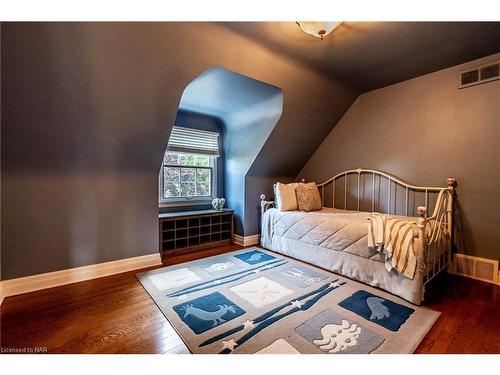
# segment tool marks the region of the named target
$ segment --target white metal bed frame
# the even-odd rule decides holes
[[[396,199],[397,186],[401,186],[405,192],[405,215],[408,216],[409,192],[423,192],[425,197],[423,205],[417,207],[418,221],[417,219],[418,237],[415,250],[417,257],[422,254],[426,267],[426,273],[424,277],[424,285],[428,283],[451,263],[451,258],[453,231],[453,201],[455,193],[456,180],[450,176],[447,180],[447,187],[416,186],[405,182],[400,179],[382,171],[360,168],[341,172],[324,182],[316,185],[321,193],[322,206],[325,206],[325,191],[327,186],[332,185],[332,207],[335,209],[337,180],[344,179],[344,205],[343,209],[347,209],[348,179],[350,175],[357,175],[357,187],[356,191],[357,210],[360,210],[361,177],[367,175],[372,175],[371,211],[375,213],[375,208],[380,206],[380,197],[376,198],[375,194],[376,186],[375,181],[377,176],[380,185],[382,179],[386,179],[388,183],[387,200],[387,208],[386,213],[391,215],[391,201]],[[274,206],[275,202],[266,200],[265,195],[261,195],[261,213]],[[432,216],[427,216],[430,194],[437,194]],[[443,237],[447,241],[444,249],[439,244]],[[392,214],[396,214],[396,203]],[[394,183],[395,189],[390,188]]]

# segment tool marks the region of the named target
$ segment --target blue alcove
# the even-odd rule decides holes
[[[220,119],[222,126],[224,153],[223,171],[224,175],[224,190],[227,206],[235,210],[236,223],[235,232],[240,235],[244,235],[245,223],[245,210],[246,176],[256,158],[281,116],[283,108],[283,94],[280,88],[231,71],[220,67],[213,67],[204,72],[187,85],[180,100],[179,110],[192,113],[198,113]]]

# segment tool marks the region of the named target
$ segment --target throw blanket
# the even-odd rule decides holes
[[[368,216],[369,221],[368,232],[368,243],[369,247],[374,247],[385,255],[385,266],[388,271],[395,270],[410,279],[414,278],[417,263],[417,259],[413,246],[415,238],[418,236],[417,227],[417,222],[390,216],[385,214],[373,213]]]

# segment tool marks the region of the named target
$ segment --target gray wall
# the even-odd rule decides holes
[[[485,58],[366,93],[360,96],[335,127],[303,168],[298,177],[321,182],[341,171],[358,167],[378,169],[400,177],[409,182],[422,185],[446,186],[445,179],[451,175],[458,180],[457,230],[459,234],[458,252],[494,259],[500,258],[500,232],[497,227],[500,222],[500,178],[498,174],[500,167],[500,80],[461,90],[457,89],[459,71],[500,59],[500,53]]]
[[[217,24],[198,23],[1,23],[2,59],[2,113],[2,169],[1,246],[2,278],[7,279],[153,253],[158,250],[158,171],[182,93],[188,83],[208,68],[220,66],[281,88],[285,97],[282,117],[263,146],[250,170],[251,175],[294,177],[332,127],[357,96],[356,92],[260,45]],[[261,179],[254,189],[256,193],[269,188],[267,181]],[[257,212],[255,208],[255,231],[257,227]]]

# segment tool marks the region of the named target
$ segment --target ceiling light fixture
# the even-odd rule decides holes
[[[320,38],[322,41],[325,36],[329,34],[339,26],[343,22],[296,22],[299,27],[306,33],[313,36]]]

